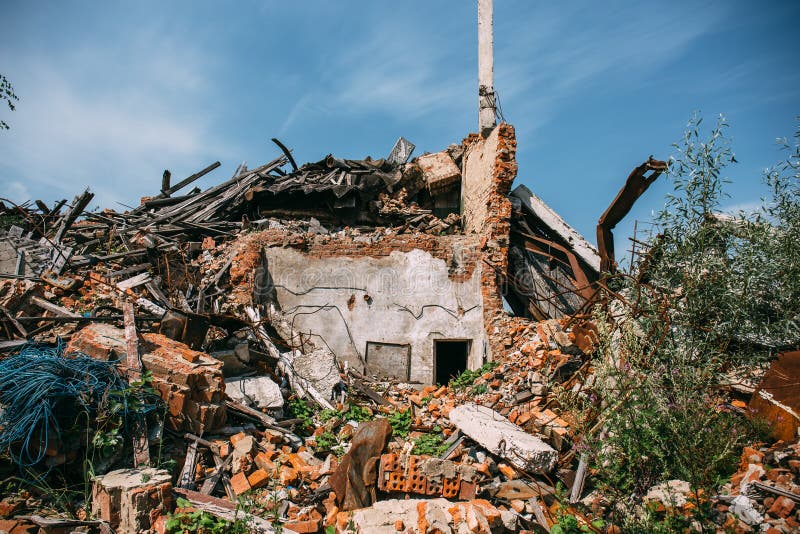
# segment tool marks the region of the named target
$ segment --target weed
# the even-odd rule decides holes
[[[368,421],[372,419],[372,415],[371,411],[367,408],[355,405],[350,405],[349,409],[341,415],[345,421],[351,421],[361,422]]]
[[[396,410],[390,413],[388,419],[393,431],[394,436],[403,438],[407,436],[410,430],[412,420],[411,417],[411,409],[405,410]]]
[[[497,362],[486,362],[483,366],[476,370],[465,370],[457,376],[450,380],[449,387],[455,390],[463,390],[472,385],[478,377],[487,372],[492,370],[497,366]]]
[[[472,395],[479,395],[487,392],[489,390],[488,389],[487,385],[482,383],[477,385],[472,386],[471,391]]]
[[[424,455],[428,455],[436,457],[440,457],[448,448],[444,443],[441,433],[441,429],[438,427],[434,427],[434,434],[424,434],[415,440],[412,454]]]
[[[305,399],[294,397],[289,400],[288,405],[288,414],[290,418],[299,419],[300,421],[297,428],[297,433],[302,436],[306,436],[313,432],[315,426],[313,418],[315,412],[311,405]]]
[[[245,534],[250,532],[250,527],[247,521],[243,519],[237,519],[234,521],[228,521],[214,516],[206,512],[199,510],[181,511],[169,515],[166,522],[166,532],[172,534],[191,532],[195,532],[199,534],[222,534],[226,533]],[[187,500],[182,498],[178,498],[176,504],[179,509],[192,509],[192,504]],[[237,505],[237,513],[239,508]]]

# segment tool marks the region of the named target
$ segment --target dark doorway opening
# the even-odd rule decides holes
[[[455,377],[467,369],[467,363],[470,345],[470,340],[434,340],[435,374],[435,381],[439,384],[447,384],[451,378]]]

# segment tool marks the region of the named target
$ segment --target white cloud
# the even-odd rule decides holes
[[[29,195],[51,201],[58,198],[70,198],[89,184],[96,193],[94,205],[113,207],[115,201],[138,205],[138,197],[158,190],[162,169],[196,169],[207,164],[205,155],[213,147],[215,158],[227,154],[215,139],[208,120],[197,109],[203,109],[209,58],[167,36],[156,39],[154,28],[141,28],[131,39],[125,50],[78,46],[43,57],[20,56],[8,69],[18,74],[13,81],[21,100],[11,119],[12,128],[0,140],[0,187],[21,202]],[[12,187],[24,183],[27,187]]]

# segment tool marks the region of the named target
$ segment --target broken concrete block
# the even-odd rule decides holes
[[[763,515],[756,510],[754,501],[743,495],[739,495],[733,499],[729,506],[730,511],[734,513],[739,519],[748,525],[752,526],[760,524],[764,521]]]
[[[506,531],[506,525],[516,527],[516,517],[504,517],[501,511],[485,500],[479,499],[454,503],[442,498],[425,500],[417,499],[378,501],[370,507],[354,511],[352,515],[352,525],[356,531],[342,529],[346,532],[354,532],[376,534],[394,534],[401,532],[418,534],[429,533],[452,534],[469,533],[492,534]]]
[[[430,191],[435,192],[445,189],[461,180],[461,171],[447,151],[443,151],[436,153],[421,156],[416,160],[422,171],[423,176]]]
[[[527,433],[521,428],[493,410],[474,404],[464,404],[453,409],[450,413],[449,417],[452,423],[462,432],[494,454],[502,457],[520,469],[534,473],[547,473],[553,470],[558,459],[558,452],[538,438]]]
[[[259,409],[273,411],[282,409],[284,404],[284,400],[279,386],[267,376],[253,376],[255,377],[233,378],[225,380],[225,392],[231,399]]]
[[[93,487],[92,512],[94,516],[109,522],[116,532],[140,532],[149,530],[159,515],[168,513],[172,508],[172,491],[171,476],[168,471],[151,468],[138,468],[113,471],[94,479]]]
[[[653,501],[657,501],[668,507],[682,507],[688,502],[687,497],[691,491],[689,482],[678,480],[669,480],[669,481],[656,485],[650,488],[645,496],[645,500]]]
[[[222,362],[223,366],[223,372],[226,377],[235,377],[246,373],[252,369],[240,358],[239,353],[236,349],[229,349],[210,353],[210,356]]]
[[[292,366],[295,373],[300,377],[306,380],[326,399],[331,399],[333,394],[334,389],[341,381],[338,368],[336,364],[336,359],[334,354],[328,350],[322,349],[318,349],[306,354],[296,353],[292,361]]]
[[[428,500],[419,499],[399,500],[388,500],[376,502],[369,508],[360,509],[353,512],[352,520],[357,532],[376,534],[397,534],[396,522],[400,521],[407,528],[406,532],[428,532],[429,529],[422,530],[418,527],[425,525],[427,516],[431,517],[438,527],[444,518],[444,528],[440,528],[439,532],[448,533],[454,532],[449,525],[453,518],[447,510],[452,504],[447,500],[440,498]]]

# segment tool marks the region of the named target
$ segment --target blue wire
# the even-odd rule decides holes
[[[124,390],[129,386],[118,371],[115,363],[96,360],[82,353],[74,353],[64,356],[65,343],[60,339],[55,346],[31,343],[22,347],[18,353],[0,361],[0,451],[8,451],[21,468],[33,466],[43,460],[52,434],[60,440],[63,425],[70,429],[75,423],[79,414],[85,411],[94,419],[110,393]],[[123,396],[123,420],[126,429],[157,407],[154,403],[145,403],[143,410],[128,411],[127,397]]]

